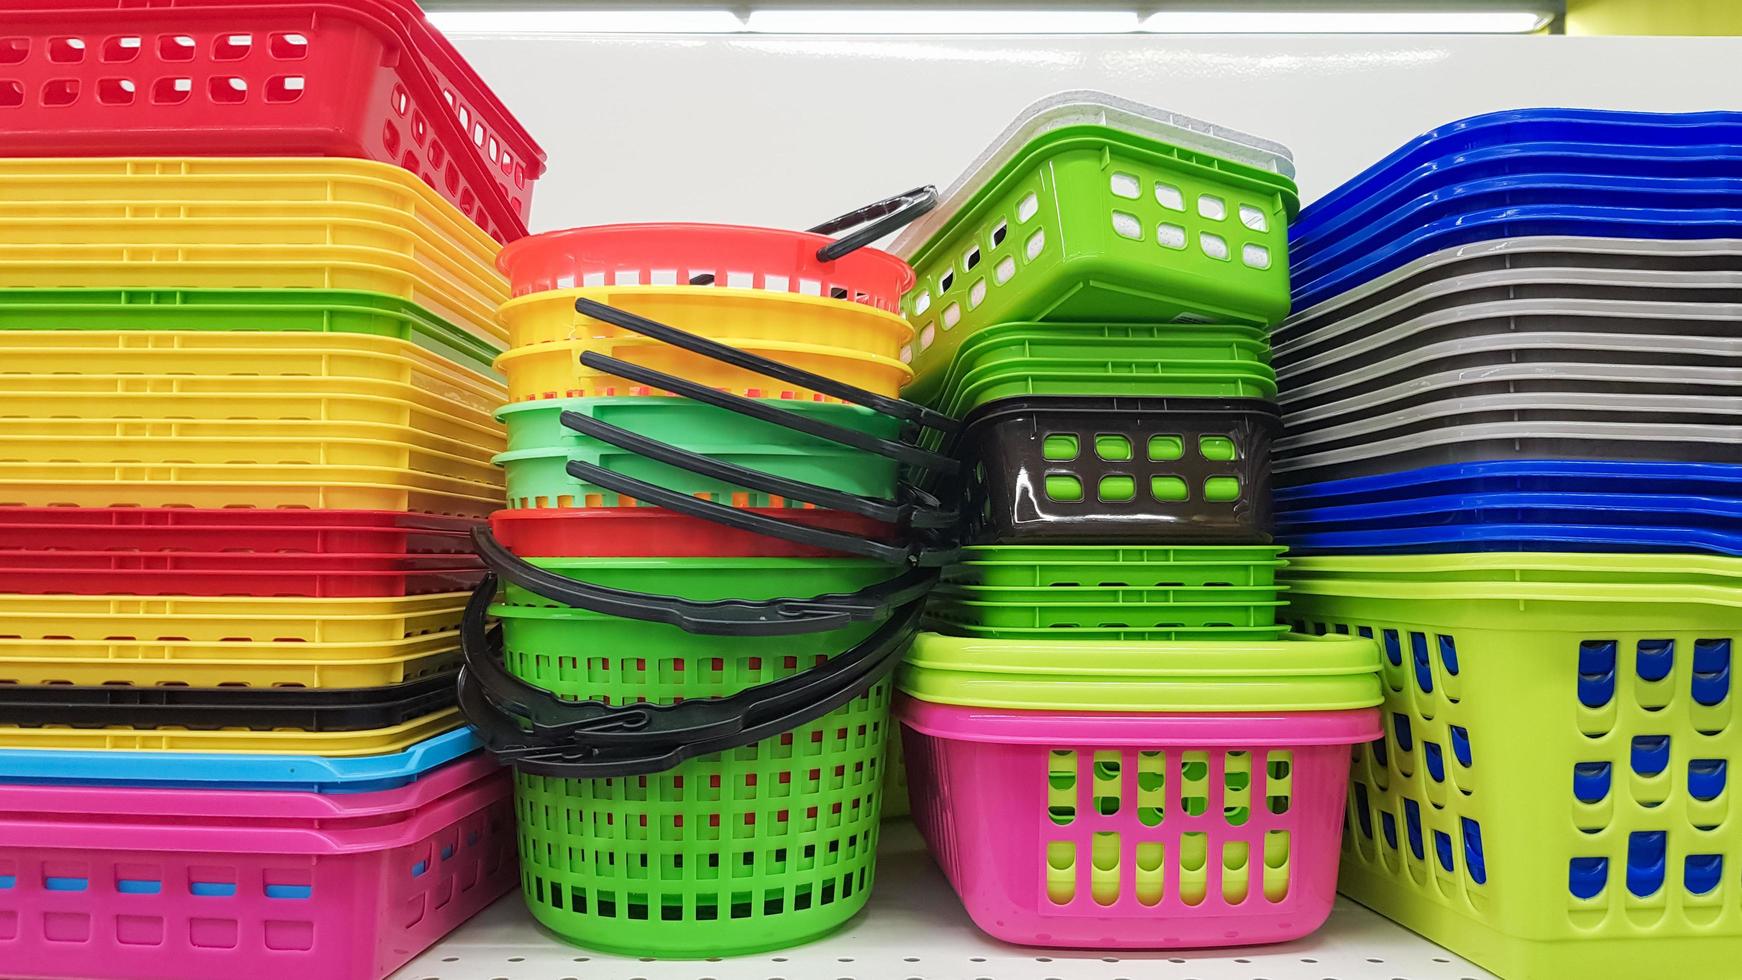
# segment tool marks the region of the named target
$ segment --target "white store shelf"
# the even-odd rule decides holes
[[[1493,976],[1359,906],[1340,898],[1328,923],[1315,935],[1294,943],[1236,950],[1158,953],[1079,952],[1016,947],[992,941],[974,928],[908,822],[885,825],[875,888],[866,910],[832,937],[795,949],[715,961],[655,961],[600,955],[562,943],[533,922],[517,893],[506,897],[394,975],[393,980],[843,980],[1382,980],[1494,980]]]

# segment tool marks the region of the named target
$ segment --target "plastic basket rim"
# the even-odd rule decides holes
[[[1497,574],[1525,570],[1611,573],[1622,575],[1637,573],[1675,575],[1694,565],[1701,574],[1715,574],[1742,578],[1742,559],[1722,559],[1709,556],[1674,556],[1632,553],[1539,552],[1526,555],[1498,553],[1455,553],[1415,556],[1303,556],[1294,560],[1290,577],[1305,577],[1316,571],[1361,573],[1366,576],[1393,574],[1417,575],[1444,572],[1491,572]]]
[[[1742,465],[1693,463],[1518,459],[1486,462],[1442,464],[1380,475],[1347,478],[1276,489],[1275,494],[1279,506],[1295,499],[1320,499],[1389,491],[1453,481],[1493,478],[1574,476],[1584,478],[1647,479],[1656,487],[1661,479],[1727,481],[1742,484]],[[1544,474],[1544,470],[1558,470],[1562,472]]]
[[[740,234],[762,238],[783,239],[818,250],[836,241],[833,237],[809,231],[732,223],[659,221],[655,222],[618,222],[601,225],[589,225],[558,229],[527,236],[504,245],[496,258],[496,269],[512,279],[511,267],[520,254],[537,248],[591,235],[623,233],[627,232],[682,235],[700,231]],[[903,280],[907,284],[896,291],[903,294],[912,287],[913,272],[904,259],[890,251],[867,245],[849,253],[868,257],[880,264],[895,264],[906,270]],[[542,290],[515,297],[535,296],[560,290]],[[767,292],[763,290],[747,290],[754,292]]]
[[[1726,439],[1734,440],[1735,426],[1678,424],[1666,425],[1642,422],[1498,422],[1457,425],[1370,442],[1364,445],[1297,455],[1279,455],[1272,467],[1278,473],[1336,465],[1387,456],[1395,453],[1429,449],[1462,443],[1502,439],[1564,439],[1585,441],[1623,440],[1686,445],[1691,448],[1723,444]]]
[[[1603,551],[1623,546],[1644,551],[1687,552],[1701,551],[1742,557],[1742,535],[1703,528],[1650,525],[1645,526],[1560,523],[1483,523],[1395,528],[1348,527],[1341,530],[1281,534],[1303,553],[1338,551],[1388,552],[1407,550],[1436,550],[1444,548],[1480,548],[1486,550],[1528,550],[1540,547],[1567,548],[1575,545]]]

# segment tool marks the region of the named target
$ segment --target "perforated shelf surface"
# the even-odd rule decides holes
[[[562,943],[534,923],[517,893],[507,896],[390,978],[394,980],[844,980],[1496,980],[1490,974],[1350,901],[1340,899],[1328,923],[1315,935],[1293,943],[1245,949],[1200,952],[1104,953],[1023,948],[999,943],[976,931],[907,820],[884,825],[876,886],[866,910],[835,935],[800,948],[715,961],[651,961],[598,954]]]

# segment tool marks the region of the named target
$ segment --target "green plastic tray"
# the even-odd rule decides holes
[[[1381,702],[1378,650],[1372,640],[1343,637],[1306,637],[1295,633],[1276,640],[1191,642],[1138,641],[1094,642],[1044,637],[1031,641],[962,638],[923,632],[916,640],[897,678],[901,690],[914,697],[937,703],[991,708],[1099,712],[1230,712],[1343,710],[1371,707]]]
[[[1291,631],[1287,625],[1263,626],[1187,626],[1167,628],[1139,628],[1043,626],[996,626],[980,624],[981,611],[959,612],[946,603],[928,605],[924,621],[929,629],[949,635],[988,639],[1039,640],[1046,638],[1110,641],[1223,641],[1275,639]]]
[[[1280,557],[1285,549],[1278,546],[1049,546],[978,546],[964,549],[961,561],[942,570],[942,583],[953,585],[1023,588],[1091,587],[1131,589],[1194,588],[1267,589],[1275,586],[1277,571],[1287,563]]]
[[[561,425],[562,411],[573,411],[688,450],[757,471],[863,495],[890,499],[896,490],[899,462],[681,397],[620,397],[541,400],[511,404],[496,413],[506,424],[510,449],[493,459],[504,468],[510,507],[620,506],[620,495],[567,474],[568,460],[578,459],[676,491],[738,506],[765,507],[782,505],[768,497],[609,445]],[[806,402],[785,402],[783,409],[890,440],[899,436],[899,420],[858,407]]]
[[[986,628],[1117,629],[1123,631],[1167,631],[1195,627],[1272,627],[1276,624],[1277,609],[1284,604],[1281,600],[1229,601],[1096,602],[1061,593],[1043,601],[1003,601],[975,598],[952,589],[939,589],[929,600],[928,613],[943,621]]]
[[[862,907],[873,886],[890,689],[888,682],[810,725],[741,749],[694,759],[658,776],[574,781],[516,774],[523,871],[550,884],[528,904],[537,920],[587,948],[638,956],[699,957],[742,954],[794,946],[836,929]],[[497,603],[490,610],[503,621],[507,666],[518,677],[567,697],[669,703],[677,699],[728,695],[805,669],[868,635],[875,623],[800,637],[701,637],[667,626],[562,609]],[[890,574],[880,563],[846,559],[534,559],[537,565],[586,581],[705,600],[732,597],[757,599],[853,590]]]
[[[933,340],[914,351],[915,378],[907,397],[924,401],[935,391],[963,339],[986,326],[1020,321],[1149,323],[1168,320],[1274,325],[1288,313],[1287,223],[1299,209],[1293,183],[1278,175],[1100,127],[1080,126],[1047,133],[1015,157],[911,259],[919,280],[902,305],[922,340],[929,328]],[[1205,251],[1219,240],[1223,258]],[[1170,244],[1160,242],[1166,225]]]
[[[501,350],[408,301],[384,294],[358,291],[299,289],[176,289],[0,288],[0,329],[31,330],[197,330],[350,333],[389,337],[411,342],[494,379],[502,379],[491,364]]]
[[[1742,559],[1669,555],[1554,554],[1306,558],[1290,571],[1292,620],[1311,631],[1375,636],[1382,646],[1385,739],[1356,749],[1340,885],[1343,892],[1503,977],[1659,976],[1668,964],[1691,975],[1731,976],[1742,949],[1732,890],[1738,854],[1728,780],[1738,765],[1736,654],[1742,651]],[[1508,581],[1509,565],[1529,570],[1525,581]]]
[[[1182,368],[1230,362],[1269,365],[1270,347],[1265,329],[1251,326],[1215,324],[1146,324],[1008,323],[987,327],[964,340],[938,389],[935,401],[941,406],[953,401],[965,375],[989,367],[1031,366],[1043,362],[1071,361],[1082,369],[1101,369],[1111,373],[1128,373],[1133,363]]]
[[[1250,362],[1208,361],[1178,366],[1154,361],[1127,361],[1087,365],[1080,361],[1052,359],[1021,364],[989,365],[964,375],[959,386],[944,394],[946,400],[935,403],[942,412],[960,419],[998,400],[1031,396],[1248,398],[1275,401],[1277,390],[1274,372],[1268,365]]]

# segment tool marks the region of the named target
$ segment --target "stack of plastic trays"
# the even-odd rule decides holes
[[[1742,114],[1662,115],[1527,109],[1464,120],[1418,138],[1303,213],[1294,239],[1300,312],[1277,332],[1276,360],[1289,436],[1277,443],[1280,537],[1302,553],[1286,572],[1297,627],[1378,637],[1384,650],[1386,737],[1357,752],[1341,885],[1350,895],[1503,976],[1614,975],[1652,971],[1665,961],[1723,971],[1742,950],[1726,877],[1741,859],[1725,831],[1726,773],[1739,761],[1731,720],[1731,661],[1742,634],[1742,372],[1742,183]]]
[[[501,254],[516,297],[501,309],[511,345],[496,363],[507,378],[506,508],[494,515],[480,550],[497,575],[475,594],[461,704],[490,747],[516,768],[524,898],[536,919],[584,947],[648,956],[711,956],[787,947],[833,930],[861,908],[873,885],[891,674],[937,571],[920,565],[912,525],[939,528],[947,518],[902,490],[900,465],[927,460],[909,431],[931,416],[893,397],[912,372],[896,358],[913,331],[893,310],[912,273],[902,261],[868,248],[829,255],[836,242],[819,234],[753,228],[676,224],[591,227],[531,237]],[[500,639],[484,633],[485,605],[501,625]]]
[[[12,923],[5,962],[28,976],[385,976],[513,885],[511,784],[465,727],[456,701],[461,624],[469,593],[487,574],[468,538],[503,492],[490,458],[506,445],[493,414],[506,390],[491,366],[503,336],[494,309],[508,294],[492,260],[523,219],[497,155],[505,144],[530,167],[536,150],[409,2],[365,0],[320,8],[201,0],[155,9],[95,1],[10,9],[6,53],[19,115],[0,170],[0,516],[0,823],[0,919]],[[400,150],[377,145],[403,111]],[[464,116],[490,128],[475,144]]]
[[[1297,205],[1287,150],[1252,137],[1096,93],[1069,93],[1031,106],[946,194],[944,204],[895,244],[921,277],[903,305],[917,332],[909,394],[963,421],[959,437],[945,445],[963,464],[959,479],[938,484],[962,512],[965,549],[930,598],[899,701],[913,813],[976,924],[1006,942],[1095,948],[1166,948],[1275,942],[1311,933],[1331,910],[1346,746],[1375,733],[1377,650],[1367,641],[1313,648],[1279,625],[1281,549],[1271,543],[1269,454],[1279,428],[1267,330],[1288,312],[1287,227]],[[1244,692],[1260,675],[1275,678],[1279,695],[1318,650],[1349,689],[1330,699],[1249,699]]]

